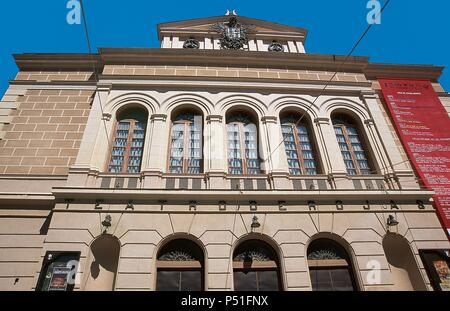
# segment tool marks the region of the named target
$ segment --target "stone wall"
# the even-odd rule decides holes
[[[83,283],[89,270],[86,261],[89,254],[89,246],[102,232],[101,221],[109,213],[112,217],[112,225],[108,232],[120,241],[121,249],[115,285],[115,290],[154,290],[156,282],[155,256],[162,245],[172,238],[193,238],[205,251],[205,289],[210,290],[233,290],[233,282],[231,258],[234,248],[246,237],[262,239],[274,246],[279,255],[282,281],[285,290],[311,290],[311,286],[306,255],[308,243],[316,237],[338,238],[343,241],[352,259],[356,280],[361,290],[390,290],[395,285],[382,245],[383,238],[387,233],[384,223],[391,211],[382,206],[374,205],[370,211],[360,212],[363,206],[355,204],[346,206],[344,211],[337,211],[335,206],[322,205],[318,212],[310,212],[304,206],[291,205],[286,212],[276,212],[278,206],[265,206],[263,210],[256,211],[261,227],[252,232],[250,225],[254,213],[250,211],[248,206],[240,205],[229,204],[224,212],[204,212],[204,210],[217,210],[218,206],[200,205],[195,213],[188,212],[188,206],[169,204],[162,211],[160,205],[135,204],[134,211],[124,211],[124,205],[104,203],[103,208],[108,210],[93,210],[93,204],[71,204],[67,211],[66,205],[57,205],[42,254],[47,250],[60,250],[81,251],[81,257],[79,275],[80,284],[76,285],[76,290],[83,290]],[[427,209],[420,211],[413,205],[402,205],[396,215],[399,225],[391,231],[407,239],[424,281],[430,288],[428,279],[418,254],[418,249],[435,248],[448,248],[449,243],[431,206],[427,205]],[[379,284],[371,284],[366,275],[372,270],[368,262],[376,259],[380,264],[381,279]]]
[[[46,218],[49,214],[48,210],[25,210],[9,209],[2,206],[0,213],[0,291],[22,290],[29,290],[33,289],[36,283],[36,272],[40,270],[40,263],[43,244],[46,237]]]
[[[16,76],[15,80],[38,81],[38,82],[63,81],[85,81],[89,80],[92,76],[92,72],[78,71],[75,72],[73,71],[20,71]]]
[[[7,123],[3,125],[0,143],[0,174],[27,174],[50,175],[67,175],[69,166],[74,163],[87,121],[92,100],[93,91],[46,89],[33,89],[26,91],[23,95],[15,97],[14,108],[10,110]],[[5,102],[0,102],[1,107]]]
[[[105,65],[103,72],[106,75],[132,75],[155,76],[174,76],[197,77],[211,77],[234,78],[246,78],[269,79],[317,81],[329,81],[335,72],[322,71],[300,70],[296,70],[277,68],[227,67],[193,66],[167,66],[145,65]],[[349,82],[367,82],[363,73],[353,73],[339,72],[334,79],[334,81]]]

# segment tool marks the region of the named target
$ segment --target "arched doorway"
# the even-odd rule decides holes
[[[279,260],[277,255],[273,248],[263,241],[257,240],[249,240],[241,243],[235,250],[233,254],[233,263],[234,289],[237,291],[275,291],[282,290],[282,285],[280,277]]]
[[[411,291],[426,290],[426,288],[408,242],[405,238],[397,234],[387,233],[383,240],[383,247],[389,266],[391,273],[392,281],[394,284],[394,290],[399,291]]]
[[[202,249],[193,241],[186,239],[177,239],[169,242],[162,247],[158,253],[157,258],[157,274],[156,291],[202,291],[204,288],[204,255]]]
[[[308,263],[313,291],[352,291],[357,290],[351,261],[349,256],[345,249],[339,244],[333,240],[329,239],[317,239],[310,243],[307,253]]]
[[[91,244],[90,251],[87,262],[88,262],[88,266],[87,277],[84,289],[87,291],[109,291],[114,290],[120,251],[120,245],[118,240],[116,237],[109,235],[103,235],[98,238]]]

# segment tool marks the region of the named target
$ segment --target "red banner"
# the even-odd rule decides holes
[[[443,106],[429,81],[409,80],[396,80],[380,79],[381,88],[398,133],[407,153],[424,185],[435,192],[434,201],[442,222],[450,236],[450,119],[447,112]]]

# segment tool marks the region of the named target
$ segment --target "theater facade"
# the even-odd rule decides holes
[[[430,65],[373,64],[368,57],[316,54],[305,51],[306,29],[232,15],[158,24],[159,48],[100,48],[96,54],[14,54],[19,70],[0,103],[0,290],[62,291],[67,290],[209,290],[213,291],[264,290],[308,291],[315,290],[450,290],[449,251],[444,201],[420,172],[421,166],[412,156],[395,115],[401,102],[394,96],[417,96],[417,92],[388,93],[388,87],[406,88],[420,81],[445,113],[438,116],[448,123],[450,98],[438,81],[444,68]],[[447,148],[440,157],[450,156]]]

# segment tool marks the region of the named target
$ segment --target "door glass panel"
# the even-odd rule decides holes
[[[310,267],[310,274],[313,290],[322,291],[354,291],[355,289],[353,285],[352,278],[349,269],[345,267],[334,267],[322,268],[318,269]]]
[[[180,289],[180,271],[164,271],[158,270],[157,275],[157,281],[156,290],[159,291],[179,291]]]
[[[183,291],[201,291],[202,289],[202,280],[201,271],[181,271],[181,283],[180,290]]]
[[[256,272],[254,271],[234,271],[234,287],[235,291],[257,291]]]
[[[261,291],[277,291],[279,290],[279,286],[278,277],[277,271],[259,271],[257,272],[258,280],[258,290]]]

